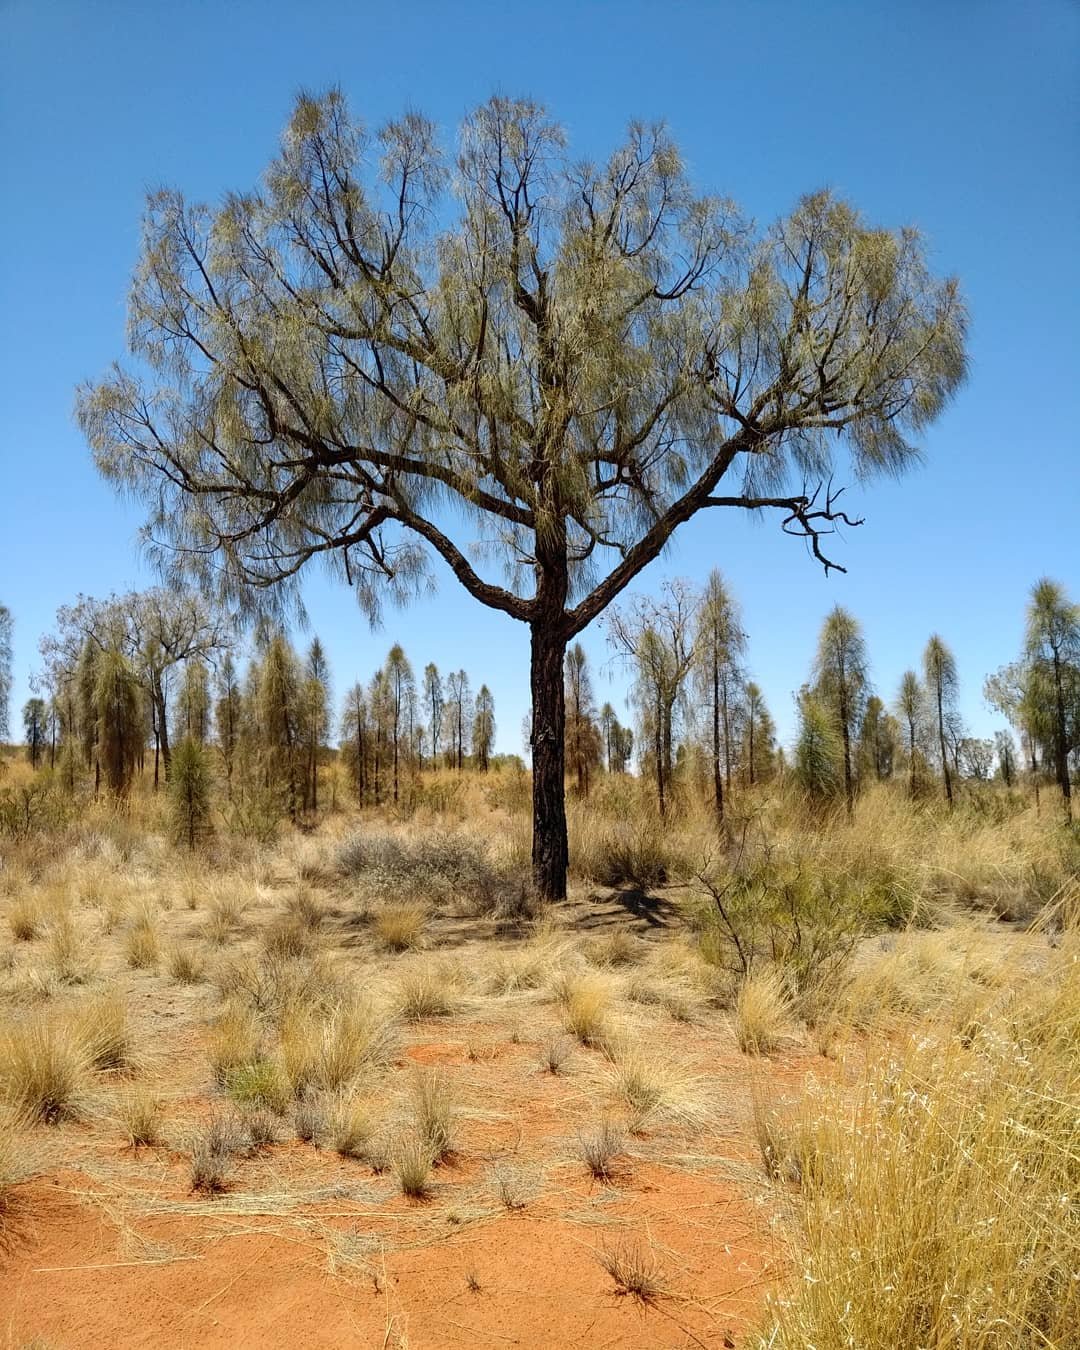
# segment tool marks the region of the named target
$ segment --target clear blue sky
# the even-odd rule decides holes
[[[956,650],[967,719],[979,733],[995,724],[981,701],[982,677],[1017,652],[1027,588],[1048,573],[1080,596],[1080,7],[1072,0],[856,0],[547,4],[246,0],[117,3],[112,0],[0,0],[2,424],[0,428],[0,598],[16,617],[16,713],[26,698],[39,635],[77,591],[101,595],[151,580],[133,545],[140,514],[98,480],[72,417],[73,387],[123,354],[126,288],[136,255],[143,191],[166,183],[199,200],[253,185],[273,152],[296,90],[341,83],[355,112],[372,123],[420,107],[451,132],[463,112],[495,91],[541,98],[564,123],[581,155],[604,156],[632,116],[668,120],[701,188],[729,194],[762,223],[787,210],[802,192],[830,185],[881,225],[917,224],[929,237],[935,269],[960,274],[972,314],[971,380],[925,440],[926,464],[899,484],[875,484],[852,501],[868,521],[840,546],[849,575],[826,577],[777,526],[715,511],[691,523],[641,582],[646,589],[668,574],[700,580],[719,565],[742,601],[753,669],[786,736],[793,726],[791,692],[804,680],[822,614],[839,601],[863,619],[877,685],[887,699],[934,629]],[[314,573],[306,590],[314,627],[329,649],[338,695],[357,675],[367,678],[397,637],[417,666],[464,667],[495,691],[500,749],[517,751],[528,694],[525,628],[474,604],[443,571],[437,596],[394,615],[372,636],[349,594]],[[625,679],[598,672],[597,693],[621,706]],[[598,667],[609,660],[602,631],[589,630],[584,641]]]

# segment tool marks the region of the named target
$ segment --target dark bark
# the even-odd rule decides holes
[[[1072,822],[1071,786],[1068,759],[1068,746],[1065,701],[1060,657],[1055,649],[1054,656],[1055,700],[1055,731],[1054,740],[1055,774],[1062,793],[1066,820]]]
[[[565,899],[568,861],[568,846],[564,795],[565,781],[565,700],[563,670],[567,641],[556,622],[548,624],[534,623],[531,629],[531,664],[533,795],[532,865],[535,885],[540,898],[548,902]]]
[[[712,707],[712,751],[715,807],[718,826],[722,827],[724,818],[724,786],[720,761],[720,713],[719,668],[714,658],[712,673],[713,694]]]

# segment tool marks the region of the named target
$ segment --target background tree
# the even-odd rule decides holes
[[[1066,821],[1072,821],[1072,811],[1069,754],[1080,742],[1080,726],[1077,721],[1077,708],[1080,703],[1080,606],[1070,601],[1061,585],[1044,577],[1033,588],[1028,606],[1025,639],[1025,657],[1030,669],[1029,697],[1034,697],[1043,714],[1038,719],[1047,731],[1046,740],[1057,783],[1062,793]]]
[[[906,734],[909,765],[909,794],[914,798],[917,792],[918,762],[918,744],[921,737],[925,704],[924,692],[915,671],[907,670],[902,676],[896,701],[896,708]]]
[[[746,684],[744,692],[744,760],[747,781],[750,785],[767,780],[773,774],[776,731],[774,722],[764,701],[762,692],[757,684],[751,681]]]
[[[257,716],[264,785],[280,797],[289,815],[296,820],[300,806],[300,671],[295,652],[284,635],[277,632],[269,641],[257,674]]]
[[[563,131],[537,103],[496,96],[465,119],[451,164],[430,121],[412,112],[369,135],[335,92],[300,99],[261,190],[229,194],[217,210],[189,204],[174,190],[151,194],[131,300],[130,346],[150,377],[121,370],[79,393],[78,416],[103,474],[147,501],[159,562],[238,598],[279,610],[309,559],[325,559],[371,610],[411,592],[432,549],[474,598],[530,626],[535,873],[542,897],[564,897],[567,857],[564,791],[564,649],[663,549],[676,529],[702,508],[771,509],[827,563],[820,541],[839,511],[806,483],[829,477],[832,446],[846,442],[857,475],[902,471],[917,453],[912,439],[934,419],[964,375],[965,315],[956,284],[930,276],[917,232],[877,229],[825,192],[804,198],[791,215],[757,235],[724,199],[695,194],[666,129],[637,123],[604,165],[569,157]],[[483,576],[452,533],[456,519],[509,556],[517,571],[508,586]]]
[[[999,730],[994,733],[994,749],[998,762],[998,771],[1006,788],[1011,788],[1016,777],[1016,761],[1014,741],[1007,731]]]
[[[216,700],[214,710],[215,732],[225,772],[228,798],[232,797],[234,768],[241,731],[243,702],[231,651],[225,650],[216,674]]]
[[[424,669],[423,699],[425,711],[428,719],[432,763],[437,761],[441,744],[444,701],[442,682],[437,666],[430,662]]]
[[[580,643],[575,643],[565,654],[565,693],[567,754],[572,772],[575,776],[579,795],[585,797],[589,793],[591,773],[599,762],[602,747],[586,654]]]
[[[988,781],[992,775],[994,759],[995,745],[994,740],[974,737],[964,737],[960,739],[959,752],[959,762],[964,776],[979,781]]]
[[[883,781],[892,776],[899,741],[899,727],[895,719],[888,713],[882,700],[874,694],[867,698],[860,725],[857,758],[859,778]]]
[[[817,699],[833,718],[840,738],[845,798],[849,814],[853,809],[855,788],[852,743],[864,712],[869,694],[868,660],[861,628],[857,620],[839,605],[826,616],[820,636],[814,666],[814,691]]]
[[[48,712],[46,702],[38,696],[28,700],[24,706],[22,715],[27,753],[32,769],[36,771],[41,761],[47,744],[48,728]]]
[[[451,764],[457,768],[458,772],[462,772],[468,737],[467,719],[465,711],[471,700],[471,694],[468,677],[464,669],[448,674],[446,681],[446,712],[449,717],[450,744],[449,748]]]
[[[395,644],[389,652],[385,667],[385,677],[387,685],[393,772],[393,801],[396,806],[399,800],[399,779],[402,744],[407,754],[411,746],[407,731],[410,709],[415,697],[415,686],[412,668],[400,644]],[[459,717],[464,714],[459,710]]]
[[[312,640],[306,656],[301,694],[303,732],[306,752],[306,764],[304,798],[306,808],[316,812],[318,808],[318,774],[320,758],[328,737],[330,725],[330,670],[323,646],[317,636]]]
[[[210,692],[208,671],[204,660],[199,656],[193,656],[184,663],[177,703],[175,720],[179,739],[189,735],[201,746],[208,738],[210,730]]]
[[[193,850],[208,831],[210,818],[211,782],[209,759],[203,742],[186,733],[177,745],[169,787],[173,835],[176,842],[183,843]]]
[[[796,782],[812,800],[824,804],[835,800],[846,788],[843,767],[843,746],[834,712],[811,689],[803,689],[798,698],[799,732],[795,747],[793,767]]]
[[[933,634],[928,642],[924,654],[924,681],[936,735],[943,776],[945,795],[950,807],[953,805],[953,789],[947,737],[951,722],[955,720],[955,705],[958,687],[958,677],[954,656],[939,635]]]
[[[719,571],[715,569],[709,575],[698,611],[694,644],[694,663],[696,684],[708,717],[713,784],[714,806],[718,823],[722,824],[724,815],[724,791],[731,786],[734,733],[734,706],[741,689],[742,674],[740,663],[746,642],[736,604],[727,589]]]
[[[495,738],[496,728],[493,696],[486,684],[482,684],[476,698],[473,726],[473,747],[477,768],[482,772],[488,771]]]
[[[138,676],[124,652],[117,647],[106,647],[95,657],[93,694],[96,717],[96,757],[107,788],[118,797],[124,797],[130,788],[144,739],[143,704]]]
[[[1037,812],[1040,800],[1039,780],[1040,776],[1039,758],[1041,737],[1045,730],[1045,708],[1040,705],[1030,666],[1023,660],[1006,665],[985,678],[984,697],[990,706],[1004,715],[1018,733],[1026,764],[1030,772]]]
[[[0,603],[0,744],[6,743],[10,735],[10,693],[12,684],[13,634],[13,620],[9,609]]]
[[[345,699],[340,728],[341,751],[351,776],[358,803],[364,805],[367,794],[367,759],[370,738],[369,734],[367,697],[362,685],[358,682],[348,692]]]
[[[635,675],[635,690],[644,738],[650,746],[660,814],[665,815],[674,766],[674,727],[676,711],[694,660],[693,632],[698,602],[690,587],[683,581],[664,582],[659,598],[635,596],[628,605],[612,610],[608,623],[609,642],[630,663]]]

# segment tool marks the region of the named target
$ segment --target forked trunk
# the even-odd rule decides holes
[[[560,901],[566,898],[568,850],[565,804],[565,704],[563,671],[566,641],[553,625],[537,623],[531,627],[531,657],[533,820],[532,861],[534,881],[539,898],[546,901]]]

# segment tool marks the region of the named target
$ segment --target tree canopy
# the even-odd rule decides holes
[[[563,130],[538,103],[496,96],[464,119],[456,155],[447,154],[431,121],[412,112],[372,132],[350,117],[341,93],[300,97],[262,186],[207,208],[169,189],[150,196],[131,301],[130,346],[144,369],[119,369],[78,395],[78,416],[102,472],[148,505],[147,540],[160,562],[246,603],[298,601],[299,569],[320,556],[353,588],[370,613],[418,585],[432,550],[475,598],[533,628],[534,867],[544,895],[565,890],[562,661],[566,645],[656,557],[677,527],[703,508],[774,509],[828,567],[820,541],[841,514],[829,487],[834,443],[846,444],[854,475],[901,471],[917,454],[916,440],[964,377],[966,317],[956,281],[932,277],[917,232],[881,230],[826,192],[803,198],[787,218],[758,230],[726,199],[695,192],[667,129],[637,122],[604,165],[571,160]]]

